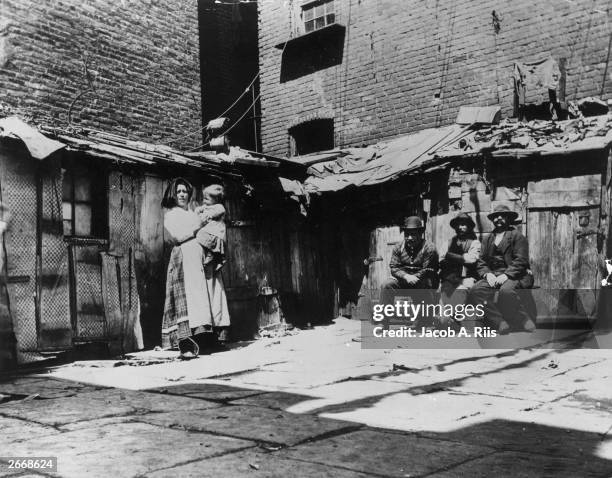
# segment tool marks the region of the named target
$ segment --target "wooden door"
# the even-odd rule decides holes
[[[223,269],[223,278],[227,295],[232,327],[232,337],[236,339],[251,339],[258,330],[258,313],[261,306],[260,291],[264,286],[275,288],[282,300],[281,308],[285,312],[287,293],[292,289],[291,267],[289,257],[289,246],[286,221],[278,211],[259,211],[255,202],[244,197],[237,185],[228,184],[227,188],[229,198],[225,203],[227,210],[226,220],[227,230],[227,262]]]
[[[165,295],[166,271],[164,260],[164,233],[163,224],[164,212],[161,206],[161,199],[164,193],[165,185],[162,178],[151,175],[145,175],[141,183],[140,194],[136,196],[136,211],[140,213],[136,225],[139,229],[136,235],[135,256],[135,265],[138,291],[140,299],[141,319],[145,347],[150,348],[160,344]]]
[[[543,319],[592,317],[595,311],[595,292],[601,279],[598,264],[598,243],[599,206],[567,209],[554,209],[530,210],[528,216],[528,235],[531,266],[536,284],[542,291],[535,293],[538,298],[538,318]]]
[[[598,244],[600,220],[600,204],[602,181],[601,173],[528,182],[528,234],[530,249],[531,263],[535,281],[541,288],[535,295],[538,308],[538,318],[544,320],[569,320],[593,318],[595,313],[596,293],[600,281],[598,263]]]
[[[370,235],[370,244],[369,253],[370,255],[368,259],[369,265],[367,287],[370,292],[371,290],[373,300],[378,300],[381,286],[391,277],[389,265],[394,246],[404,239],[401,233],[398,226],[377,228],[372,231]]]

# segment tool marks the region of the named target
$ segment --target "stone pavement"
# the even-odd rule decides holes
[[[338,319],[334,325],[279,339],[266,339],[231,351],[204,356],[188,362],[177,361],[175,355],[160,352],[137,354],[133,360],[82,362],[43,371],[0,379],[0,476],[150,477],[283,477],[287,476],[344,477],[385,476],[400,477],[612,477],[611,351],[607,350],[365,350],[352,340],[359,335],[358,323]],[[7,470],[6,457],[58,456],[58,473]]]

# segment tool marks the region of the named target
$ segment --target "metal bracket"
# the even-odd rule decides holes
[[[601,231],[597,230],[588,230],[586,231],[578,231],[576,234],[576,238],[579,239],[583,238],[587,236],[594,235],[601,236],[605,237],[605,236]]]

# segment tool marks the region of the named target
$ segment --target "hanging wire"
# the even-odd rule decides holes
[[[217,118],[222,117],[234,107],[250,90],[252,86],[259,76],[261,74],[258,72],[244,90],[227,109],[220,114],[216,116]],[[160,145],[164,145],[173,143],[185,138],[199,134],[206,129],[206,126],[202,126],[200,129],[194,130],[176,138],[163,142],[157,143]]]
[[[239,124],[242,119],[250,112],[252,107],[256,104],[261,95],[259,92],[253,100],[245,112],[229,127],[224,131],[217,136],[223,136],[230,132],[233,128]],[[199,149],[204,147],[210,144],[210,140],[197,146],[191,149],[187,150],[187,152],[192,152]]]
[[[260,93],[256,95],[256,96],[251,103],[248,109],[241,116],[235,123],[222,133],[220,135],[224,135],[230,132],[246,115],[256,103],[260,96]]]
[[[216,116],[217,118],[222,117],[235,106],[238,102],[245,94],[249,92],[252,86],[259,76],[261,74],[258,72],[251,81],[240,96],[222,113]]]
[[[235,106],[244,95],[249,92],[260,75],[259,71],[251,81],[242,93],[226,110],[216,117],[222,117]],[[245,113],[231,126],[227,130],[220,134],[221,135],[227,134],[232,129],[243,119],[260,97],[261,93],[259,93],[254,99]],[[197,129],[175,139],[160,143],[160,145],[173,143],[179,140],[202,132],[207,126],[200,127],[202,128]],[[210,144],[210,141],[208,141],[186,151],[188,152],[192,152]],[[281,61],[288,43],[290,42],[286,40],[281,51]],[[243,0],[241,0],[241,3],[250,3]],[[222,2],[214,2],[218,4]],[[256,4],[256,1],[251,2]]]

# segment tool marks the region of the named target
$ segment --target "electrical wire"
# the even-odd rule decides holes
[[[248,93],[255,82],[260,75],[259,71],[253,78],[248,85],[244,90],[227,109],[220,114],[215,117],[217,118],[222,117],[228,112]],[[170,144],[194,135],[201,133],[207,127],[205,126],[187,133],[174,139],[163,142],[157,144],[163,145]]]
[[[261,74],[258,72],[251,81],[240,96],[222,113],[216,116],[218,118],[222,117],[235,106],[238,102],[244,95],[250,91],[250,89],[259,76]]]
[[[260,97],[260,92],[253,100],[245,112],[229,127],[226,130],[219,134],[219,136],[223,136],[230,132],[233,128],[239,124],[242,119],[249,113]],[[191,149],[187,150],[187,152],[191,152],[199,149],[210,144],[210,140],[197,146]]]
[[[260,75],[259,71],[253,78],[240,96],[222,113],[216,116],[217,118],[222,117],[235,106],[244,95],[249,92]],[[245,113],[231,126],[227,130],[220,134],[221,135],[227,134],[235,126],[241,121],[248,112],[256,103],[256,102],[260,97],[261,93],[259,93],[251,103],[249,107]],[[175,139],[160,143],[161,145],[173,143],[179,140],[202,132],[207,127],[203,125],[203,127],[188,133]],[[187,152],[191,152],[201,148],[210,144],[210,140],[201,144],[194,148],[187,150]],[[281,59],[289,42],[286,40],[281,51]],[[243,0],[239,3],[250,3]],[[251,3],[257,3],[255,0]]]
[[[220,135],[224,135],[228,133],[241,121],[256,103],[260,96],[260,94],[258,94],[252,101],[250,106],[237,121]]]

